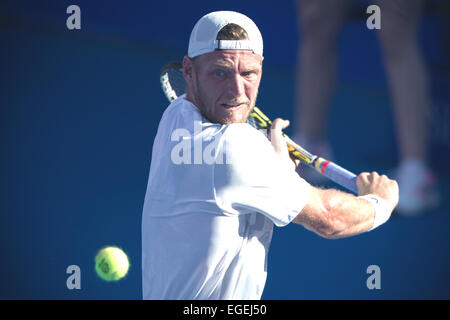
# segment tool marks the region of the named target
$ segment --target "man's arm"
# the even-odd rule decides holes
[[[323,237],[331,239],[352,236],[364,232],[371,228],[374,220],[375,211],[373,207],[369,202],[346,193],[332,189],[321,189],[313,187],[309,200],[303,209],[293,222],[299,224]]]
[[[390,215],[398,203],[399,191],[397,182],[375,172],[370,173],[364,172],[357,177],[358,196],[373,195],[379,198],[380,204],[376,207],[368,200],[340,191],[333,189],[322,189],[313,187],[309,200],[302,210],[292,222],[299,224],[323,237],[333,239],[353,236],[369,230],[374,226],[375,219],[377,215],[383,215],[382,222],[388,219]],[[290,161],[286,145],[281,135],[281,130],[288,126],[289,122],[277,118],[273,123],[270,138],[277,154],[287,162],[290,162],[294,169],[295,164]]]
[[[333,239],[347,237],[362,233],[371,229],[374,223],[376,211],[372,203],[366,200],[347,193],[331,189],[321,189],[313,187],[310,198],[305,206],[293,222],[302,225],[307,229],[313,231],[326,238]],[[384,175],[380,176],[375,172],[370,173],[364,172],[359,175],[357,179],[357,184],[360,196],[370,194],[376,195],[385,201],[387,213],[386,214],[390,215],[398,202],[398,186],[396,181],[390,179]]]

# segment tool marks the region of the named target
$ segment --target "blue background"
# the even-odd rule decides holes
[[[18,1],[0,1],[0,135],[1,143],[0,242],[2,257],[0,267],[0,299],[141,299],[141,215],[150,164],[152,144],[160,118],[167,104],[159,83],[159,69],[168,61],[181,59],[185,53],[190,32],[195,22],[206,13],[216,10],[237,10],[250,16],[260,28],[264,38],[265,64],[259,99],[269,117],[293,118],[294,69],[298,35],[294,0],[277,5],[271,2],[228,0],[224,6],[223,1]],[[262,299],[450,299],[450,207],[448,203],[450,178],[448,166],[450,150],[449,123],[449,73],[443,67],[450,57],[444,53],[441,38],[444,23],[434,10],[427,10],[419,36],[432,77],[433,119],[430,148],[432,164],[440,178],[440,189],[444,200],[441,207],[418,217],[407,219],[394,215],[390,222],[375,231],[348,239],[326,240],[296,225],[275,229],[268,262],[268,279]],[[339,82],[334,98],[329,133],[338,161],[354,172],[378,170],[383,172],[397,165],[397,149],[384,70],[375,33],[365,28],[365,2],[359,2],[355,8],[356,17],[346,24],[340,37]],[[118,245],[126,251],[132,262],[127,278],[115,283],[106,283],[95,275],[94,258],[97,251],[105,245]],[[81,30],[70,31],[66,27],[66,7],[75,3],[81,7]],[[381,267],[381,290],[367,290],[367,267],[373,264]],[[74,264],[81,268],[81,290],[68,290],[66,268]]]

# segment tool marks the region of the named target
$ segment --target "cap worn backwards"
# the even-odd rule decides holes
[[[191,33],[189,42],[188,55],[191,58],[217,50],[250,50],[254,53],[263,56],[263,42],[261,34],[255,23],[249,18],[241,13],[230,11],[216,11],[203,16],[195,25]],[[248,40],[216,40],[218,32],[225,26],[232,23],[238,25],[246,31],[248,36]]]

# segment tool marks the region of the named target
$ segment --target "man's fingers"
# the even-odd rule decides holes
[[[366,191],[365,190],[369,187],[374,180],[375,176],[373,171],[372,173],[367,172],[363,172],[358,175],[356,182],[358,190],[358,193],[363,192],[363,195]]]
[[[285,120],[280,118],[278,118],[273,121],[271,129],[276,130],[280,130],[280,131],[288,127],[290,123],[289,120]]]
[[[282,134],[281,130],[281,126],[277,126],[279,127],[272,127],[269,134],[270,140],[276,151],[276,152],[280,154],[283,149],[284,151],[284,147],[285,143]]]
[[[282,130],[289,125],[289,121],[281,119],[282,118],[278,118],[273,121],[270,132],[269,138],[274,148],[276,153],[282,158],[286,160],[290,163],[295,166],[295,162],[291,160],[288,150],[285,138],[283,137]]]
[[[380,175],[374,171],[372,172],[364,172],[359,174],[357,178],[358,195],[375,194],[386,200],[391,203],[393,208],[398,204],[399,193],[398,184],[395,180],[390,179],[389,177],[384,174]]]
[[[378,173],[374,171],[370,173],[368,172],[363,172],[358,176],[357,180],[359,180],[364,183],[371,183],[376,179],[379,177],[380,177]]]
[[[282,137],[282,133],[281,131],[289,125],[289,121],[288,120],[284,120],[280,118],[278,118],[273,121],[270,131],[270,136],[269,134],[270,140],[274,143],[272,144],[279,145],[284,140]]]
[[[270,129],[269,140],[276,144],[274,145],[279,145],[284,140],[282,137],[282,130],[286,128],[289,124],[289,120],[284,120],[280,118],[276,118],[273,122],[271,127]]]
[[[379,174],[377,172],[373,171],[373,173],[372,171],[370,175],[371,181],[374,181],[375,178],[379,177]]]
[[[370,174],[367,172],[362,172],[357,178],[357,182],[359,181],[361,183],[368,184],[370,182],[369,177]]]

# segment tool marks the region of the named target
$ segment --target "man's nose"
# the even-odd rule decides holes
[[[234,97],[239,97],[243,95],[244,93],[244,82],[240,74],[237,73],[235,74],[229,78],[229,82],[228,84],[230,93],[232,93]]]

